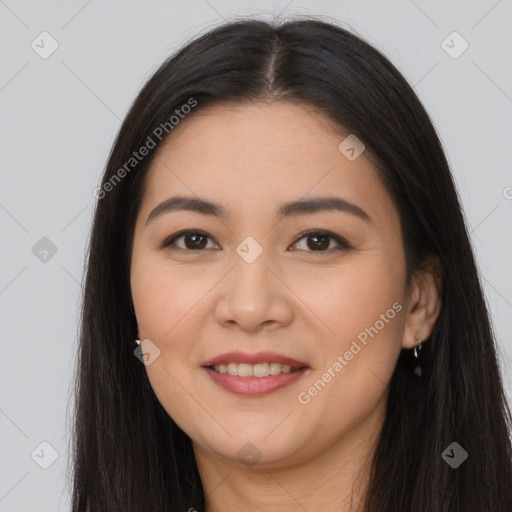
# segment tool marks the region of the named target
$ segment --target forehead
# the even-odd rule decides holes
[[[165,199],[172,193],[206,196],[225,205],[236,204],[240,207],[267,208],[270,203],[280,203],[306,196],[338,193],[349,200],[367,205],[367,210],[379,213],[379,207],[391,212],[393,205],[373,166],[364,153],[352,162],[339,150],[339,145],[349,134],[345,129],[309,105],[275,102],[243,104],[214,104],[201,109],[200,103],[194,112],[179,123],[160,146],[147,175],[144,202],[154,204]]]
[[[184,118],[173,130],[159,149],[160,154],[164,153],[168,156],[184,145],[189,149],[193,147],[196,151],[196,156],[215,152],[222,163],[240,159],[245,161],[246,166],[252,163],[251,156],[257,157],[259,162],[267,162],[279,156],[283,164],[294,162],[300,157],[318,158],[322,146],[335,144],[344,137],[344,128],[336,124],[313,107],[285,102],[271,102],[269,103],[247,103],[243,104],[225,103],[209,105],[202,109],[199,105],[188,118]]]

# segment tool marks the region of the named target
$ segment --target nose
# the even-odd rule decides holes
[[[251,264],[241,259],[235,262],[234,267],[222,281],[217,291],[219,295],[216,304],[215,317],[217,321],[225,327],[237,327],[247,332],[256,332],[265,327],[271,329],[286,326],[292,321],[293,315],[292,299],[294,295],[286,285],[284,277],[279,271],[272,268],[265,251]]]

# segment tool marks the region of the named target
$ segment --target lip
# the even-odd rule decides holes
[[[254,354],[249,354],[235,351],[219,355],[201,364],[204,367],[208,367],[223,364],[227,364],[231,362],[249,364],[253,365],[267,362],[269,363],[273,362],[291,366],[293,368],[301,368],[305,367],[309,368],[308,364],[280,354],[272,352],[261,352]],[[256,378],[259,379],[264,379],[267,377]],[[247,380],[248,378],[243,378]]]
[[[236,395],[247,397],[261,397],[269,394],[291,384],[299,379],[311,369],[305,367],[295,372],[286,374],[282,373],[278,375],[265,377],[242,377],[219,373],[208,367],[203,368],[215,383],[224,389]]]

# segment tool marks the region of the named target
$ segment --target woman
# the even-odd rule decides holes
[[[511,511],[512,505],[510,414],[505,398],[488,313],[454,183],[439,138],[415,93],[390,62],[366,42],[335,24],[308,18],[280,24],[238,19],[193,40],[165,62],[142,88],[120,130],[103,175],[90,242],[78,366],[74,443],[73,511],[137,511],[324,510],[382,512]]]

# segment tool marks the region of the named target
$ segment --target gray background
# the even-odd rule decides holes
[[[512,140],[512,30],[512,5],[510,0],[434,2],[420,1],[262,1],[190,0],[186,2],[69,1],[65,2],[0,0],[0,136],[1,152],[0,222],[2,237],[0,280],[1,347],[0,374],[0,512],[57,511],[70,509],[67,465],[72,381],[84,255],[95,199],[93,195],[120,123],[140,87],[167,55],[194,35],[235,16],[255,14],[267,19],[275,13],[327,15],[339,20],[387,55],[415,88],[441,136],[463,203],[497,336],[508,394],[511,398],[512,331],[512,181],[510,148]],[[37,37],[45,30],[58,42],[58,49],[45,60],[31,46],[33,41],[48,50],[51,42]],[[55,255],[49,252],[44,263],[34,246],[45,236],[58,248]],[[462,50],[464,41],[447,37],[456,30],[470,46],[457,58],[449,56]],[[48,442],[59,454],[54,463],[45,470],[39,465],[51,462],[51,450],[40,442]]]

